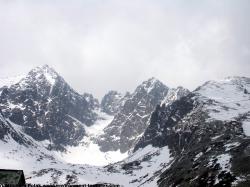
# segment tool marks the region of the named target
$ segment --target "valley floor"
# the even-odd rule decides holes
[[[104,166],[109,164],[112,163],[120,161],[124,159],[128,156],[128,153],[120,153],[120,151],[114,151],[104,152],[100,151],[98,144],[95,143],[96,138],[97,138],[103,133],[103,129],[113,120],[113,116],[111,116],[101,112],[99,112],[100,119],[96,121],[97,122],[93,125],[89,127],[84,126],[87,133],[87,134],[83,139],[79,145],[74,147],[70,146],[66,147],[67,151],[67,152],[60,153],[55,151],[55,155],[61,160],[67,162],[65,163],[78,164],[87,164],[97,166]]]

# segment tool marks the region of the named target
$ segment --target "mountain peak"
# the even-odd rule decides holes
[[[144,90],[148,93],[150,93],[153,89],[161,87],[166,87],[167,89],[169,88],[160,81],[154,77],[152,77],[147,80],[143,82],[142,83],[142,84],[138,86],[136,90],[138,91],[143,89]]]
[[[157,78],[153,77],[152,77],[147,80],[143,82],[145,82],[153,84],[157,82],[160,82]]]
[[[53,68],[46,64],[43,65],[39,66],[38,66],[31,70],[31,72],[46,73],[54,74],[58,74]]]
[[[45,77],[46,81],[52,85],[54,85],[56,80],[59,76],[59,74],[52,68],[46,64],[45,65],[39,66],[33,69],[28,73],[28,77],[30,77],[31,75],[32,78],[39,79],[41,78],[41,76]]]
[[[37,66],[37,68],[46,69],[53,69],[47,64],[42,64],[44,65]]]

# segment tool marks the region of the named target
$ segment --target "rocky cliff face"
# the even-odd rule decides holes
[[[113,120],[104,130],[104,135],[100,137],[98,144],[101,146],[101,150],[106,151],[112,150],[116,150],[120,149],[122,153],[125,152],[132,148],[134,144],[138,138],[145,130],[152,111],[153,111],[156,105],[159,104],[166,95],[168,91],[168,87],[159,81],[153,78],[146,81],[139,85],[131,96],[127,98],[117,114],[115,115]]]
[[[38,67],[30,71],[27,76],[23,78],[17,83],[9,87],[3,87],[0,97],[0,108],[4,117],[12,122],[21,126],[28,135],[39,141],[48,140],[50,141],[52,147],[59,148],[64,145],[74,145],[84,137],[84,125],[90,126],[97,119],[97,115],[94,111],[97,104],[90,95],[80,95],[76,92],[66,83],[62,77],[51,68],[46,65],[41,67]]]
[[[250,127],[249,119],[250,109],[250,96],[248,92],[250,88],[250,79],[242,77],[231,77],[224,80],[216,82],[210,81],[206,83],[187,96],[169,105],[158,106],[152,116],[150,124],[143,136],[135,147],[135,151],[150,144],[156,147],[161,147],[168,146],[170,150],[171,155],[174,159],[170,167],[161,174],[158,183],[159,186],[231,186],[236,183],[239,186],[249,186],[249,175],[250,169],[248,163],[250,162],[249,158],[250,154],[249,150],[250,142],[248,131]]]
[[[92,94],[88,93],[84,93],[83,95],[84,99],[88,102],[88,106],[90,107],[90,110],[94,111],[95,109],[96,111],[100,109],[100,105],[98,99],[94,98]]]
[[[33,144],[32,140],[31,140],[26,137],[24,137],[24,135],[17,126],[17,125],[11,123],[11,121],[7,120],[3,117],[1,110],[0,112],[0,141],[2,141],[7,144],[10,142],[7,142],[11,139],[12,139],[18,143],[20,145],[28,147],[32,145],[34,145]]]
[[[130,96],[130,94],[128,92],[124,95],[115,91],[109,91],[103,98],[101,102],[101,110],[106,113],[110,115],[114,115],[121,109],[124,104],[124,103]]]
[[[173,103],[175,101],[180,99],[185,96],[187,96],[190,92],[189,90],[180,86],[176,88],[173,88],[169,89],[169,90],[166,96],[162,101],[161,104],[169,105]]]

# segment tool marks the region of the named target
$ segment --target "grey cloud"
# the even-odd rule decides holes
[[[153,76],[158,78],[171,87],[180,85],[193,89],[204,81],[211,79],[217,79],[232,75],[250,76],[249,70],[250,66],[250,25],[248,20],[250,12],[250,1],[246,0],[235,1],[231,0],[206,0],[202,1],[194,0],[187,1],[183,0],[172,1],[168,0],[131,0],[125,1],[109,0],[105,1],[99,0],[72,1],[66,0],[55,0],[33,1],[29,0],[19,1],[0,0],[0,77],[10,76],[18,74],[25,73],[37,65],[48,64],[53,67],[79,92],[90,92],[99,98],[110,89],[115,89],[120,91],[133,90],[137,84],[146,79]]]

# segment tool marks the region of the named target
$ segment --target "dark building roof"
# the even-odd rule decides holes
[[[25,183],[25,179],[24,174],[22,170],[14,170],[0,169],[0,184],[9,184],[20,185],[24,185]]]

